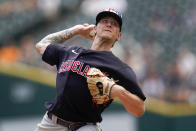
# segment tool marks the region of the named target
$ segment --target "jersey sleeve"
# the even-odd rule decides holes
[[[49,64],[53,66],[53,65],[57,65],[58,64],[61,57],[61,56],[65,56],[67,55],[66,48],[68,48],[61,44],[51,44],[49,45],[48,45],[42,57],[42,60]]]
[[[136,75],[132,69],[130,68],[125,68],[122,70],[123,74],[123,80],[119,80],[121,81],[120,84],[121,85],[124,87],[130,92],[136,95],[142,99],[144,102],[146,98],[141,89],[139,85],[138,84],[137,80]]]

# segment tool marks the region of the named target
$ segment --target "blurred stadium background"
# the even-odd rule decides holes
[[[0,0],[0,85],[1,89],[0,94],[0,131],[33,131],[45,112],[44,106],[44,102],[52,100],[55,95],[55,68],[49,66],[41,61],[41,57],[37,54],[34,47],[35,43],[48,34],[68,28],[77,24],[81,24],[85,23],[94,24],[96,13],[104,8],[111,7],[118,8],[123,14],[123,26],[122,30],[123,36],[121,40],[117,42],[113,50],[114,54],[118,56],[135,70],[142,89],[147,97],[146,104],[147,110],[144,116],[140,118],[136,118],[127,113],[117,100],[103,115],[104,120],[101,125],[104,131],[164,131],[195,131],[196,113],[196,39],[196,0]],[[91,46],[91,42],[80,37],[76,37],[66,42],[67,45],[75,44],[88,48]]]

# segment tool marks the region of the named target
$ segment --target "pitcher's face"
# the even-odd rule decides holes
[[[119,24],[114,18],[110,17],[104,17],[106,18],[102,18],[97,25],[95,31],[96,29],[96,35],[98,35],[98,36],[106,39],[110,39],[115,41],[120,39],[121,37],[120,27]]]

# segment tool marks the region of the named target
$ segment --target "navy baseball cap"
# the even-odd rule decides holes
[[[118,21],[116,22],[118,22],[120,27],[120,31],[121,31],[122,23],[122,17],[121,13],[112,8],[107,8],[109,9],[106,9],[98,13],[96,17],[96,26],[102,18],[107,17],[107,16],[112,17]]]

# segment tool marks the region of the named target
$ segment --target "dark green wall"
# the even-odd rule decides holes
[[[157,114],[150,112],[147,111],[143,117],[139,118],[138,126],[139,130],[137,131],[196,131],[196,115],[190,116],[178,116],[174,117],[166,116],[158,114]]]
[[[0,89],[1,87],[0,96],[0,119],[6,117],[21,116],[28,115],[43,114],[44,111],[45,113],[45,109],[44,105],[45,101],[49,101],[53,99],[56,93],[55,88],[37,83],[27,80],[15,77],[0,74]]]

